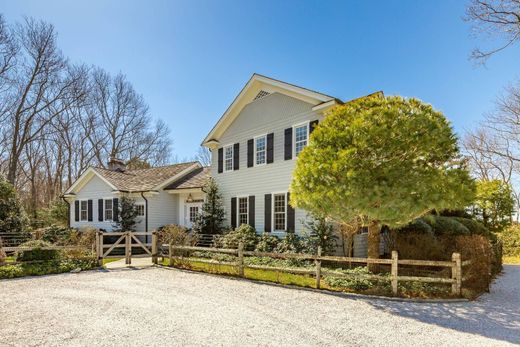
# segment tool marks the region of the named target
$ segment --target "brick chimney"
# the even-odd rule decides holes
[[[120,159],[113,157],[111,157],[108,162],[108,168],[109,170],[122,172],[126,171],[126,165],[124,161]]]

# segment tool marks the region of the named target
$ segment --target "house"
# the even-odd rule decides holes
[[[189,227],[201,204],[203,197],[201,188],[208,175],[214,178],[222,194],[226,211],[226,224],[234,228],[242,224],[250,224],[260,233],[267,232],[282,238],[287,232],[306,233],[304,221],[309,217],[307,211],[290,207],[290,184],[298,155],[309,142],[313,130],[332,107],[344,103],[338,98],[260,75],[254,74],[204,139],[202,145],[210,149],[212,158],[210,168],[204,168],[198,163],[185,163],[165,167],[139,170],[126,170],[121,163],[112,163],[109,169],[90,168],[67,190],[65,197],[71,205],[71,227],[89,226],[110,230],[116,217],[117,197],[128,192],[137,199],[140,211],[140,218],[145,220],[137,226],[142,231],[151,231],[163,225],[173,223]],[[355,256],[366,256],[366,234],[361,233],[354,238]]]
[[[127,170],[122,161],[112,158],[108,164],[108,168],[91,167],[86,170],[62,196],[69,204],[69,226],[75,228],[91,227],[112,232],[115,224],[119,219],[118,212],[119,199],[124,194],[135,199],[138,213],[136,230],[142,232],[150,232],[167,224],[177,224],[190,227],[201,207],[203,200],[202,188],[210,171],[197,162],[184,163],[147,169]]]
[[[212,154],[211,175],[216,181],[222,193],[227,212],[227,223],[233,227],[246,223],[256,228],[259,233],[265,232],[282,237],[288,232],[306,233],[304,221],[309,217],[307,211],[290,207],[290,184],[298,155],[308,143],[314,129],[332,107],[344,103],[338,98],[260,75],[254,74],[208,134],[201,144],[210,149]],[[366,234],[360,233],[354,237],[355,256],[366,256]]]

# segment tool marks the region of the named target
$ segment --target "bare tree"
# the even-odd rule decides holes
[[[199,147],[198,151],[195,157],[196,160],[200,162],[203,166],[210,166],[211,164],[211,153],[209,149],[205,147],[201,146],[202,147]]]
[[[500,39],[503,43],[497,48],[485,49],[477,48],[473,51],[471,57],[477,61],[484,62],[492,55],[504,49],[520,40],[520,0],[471,0],[466,11],[466,20],[472,23],[474,32],[480,35],[484,35],[488,37],[495,37]]]

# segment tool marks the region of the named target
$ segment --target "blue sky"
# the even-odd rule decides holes
[[[485,67],[477,66],[467,58],[479,41],[470,36],[470,26],[462,20],[466,1],[249,1],[201,1],[112,1],[104,0],[74,1],[14,1],[0,0],[0,10],[9,22],[21,21],[24,15],[46,20],[54,24],[59,34],[59,45],[71,61],[97,65],[113,73],[123,72],[148,102],[153,116],[165,120],[171,129],[174,152],[179,158],[187,158],[195,154],[201,141],[252,74],[256,72],[332,95],[347,100],[381,89],[389,95],[414,96],[432,104],[450,119],[458,133],[475,126],[493,106],[493,101],[502,88],[520,75],[520,46],[513,47],[491,58]]]

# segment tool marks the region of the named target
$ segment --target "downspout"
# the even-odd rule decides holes
[[[141,192],[141,195],[145,202],[145,232],[148,233],[148,201],[144,195],[144,192]],[[148,243],[149,242],[148,237],[150,236],[146,235],[146,243]]]
[[[70,230],[71,226],[71,216],[70,218],[71,208],[70,203],[67,201],[65,197],[61,196],[61,197],[63,200],[68,206],[67,224],[67,225]]]

